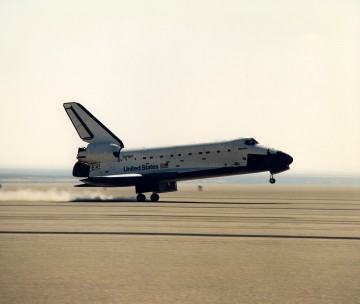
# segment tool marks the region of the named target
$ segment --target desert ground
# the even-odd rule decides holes
[[[180,184],[178,192],[161,194],[161,202],[136,202],[133,188],[73,188],[71,184],[4,184],[0,191],[0,303],[338,303],[360,303],[360,186],[344,186],[222,185],[205,184],[200,192],[196,184]]]

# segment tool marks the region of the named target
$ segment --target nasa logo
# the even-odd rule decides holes
[[[123,155],[123,157],[122,155],[123,159],[127,160],[133,158],[133,155]]]

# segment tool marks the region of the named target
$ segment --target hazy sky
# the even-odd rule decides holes
[[[263,144],[285,151],[294,157],[292,171],[360,173],[360,1],[332,0],[314,1],[268,0],[236,1],[183,0],[179,1],[104,1],[0,0],[0,167],[46,167],[71,169],[76,160],[77,148],[83,145],[61,105],[65,102],[79,101],[122,139],[126,147],[141,147],[202,142],[251,136]]]

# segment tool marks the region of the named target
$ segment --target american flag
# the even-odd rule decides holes
[[[160,163],[160,168],[164,169],[162,168],[168,168],[168,162],[164,163]]]

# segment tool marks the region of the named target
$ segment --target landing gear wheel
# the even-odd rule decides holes
[[[159,195],[157,193],[153,193],[150,198],[151,198],[152,203],[153,202],[157,202],[159,199]]]
[[[146,196],[144,194],[140,193],[137,195],[137,201],[140,202],[144,202],[146,200]]]
[[[271,173],[269,182],[272,184],[273,184],[277,181],[273,178],[273,176]]]

